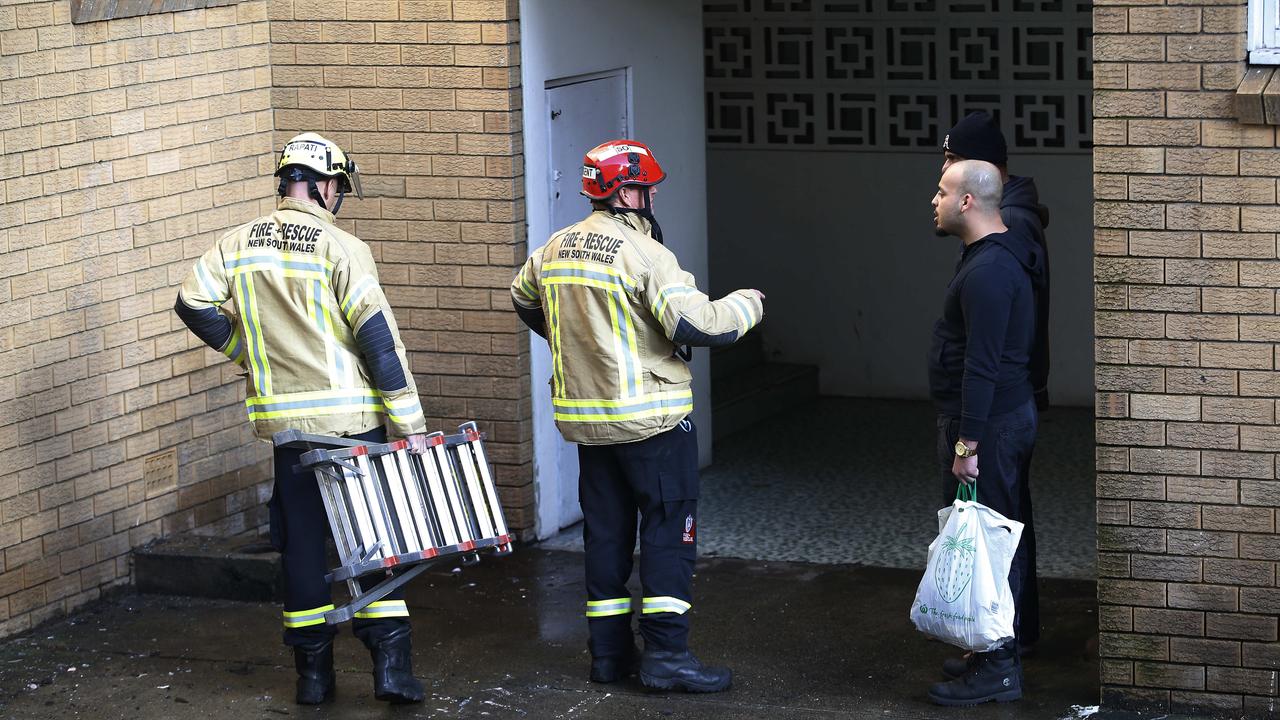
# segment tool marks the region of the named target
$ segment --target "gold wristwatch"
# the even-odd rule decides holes
[[[956,455],[962,458],[969,458],[977,455],[977,448],[971,449],[961,440],[958,439],[954,447],[954,451]]]

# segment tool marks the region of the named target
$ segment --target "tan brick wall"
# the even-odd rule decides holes
[[[344,205],[341,223],[370,243],[398,317],[433,429],[476,418],[490,435],[489,450],[514,529],[533,526],[527,342],[510,309],[506,286],[525,253],[516,2],[465,1],[345,2],[249,0],[232,6],[71,25],[68,1],[0,5],[0,367],[0,637],[22,630],[130,580],[129,550],[156,537],[183,530],[225,534],[261,529],[270,488],[269,446],[254,439],[243,408],[243,383],[236,368],[193,338],[171,312],[176,289],[194,259],[224,231],[274,207],[273,150],[298,129],[323,131],[355,154],[365,171],[368,198]]]
[[[363,171],[366,200],[347,199],[338,223],[370,244],[404,339],[431,429],[451,431],[460,423],[474,418],[489,435],[487,445],[510,525],[521,530],[533,527],[531,415],[527,336],[511,308],[508,285],[525,254],[517,0],[420,0],[414,1],[270,0],[272,73],[277,145],[302,129],[321,132],[351,152]]]
[[[0,637],[95,598],[130,579],[129,550],[154,537],[183,528],[230,533],[262,524],[266,448],[252,442],[244,417],[242,391],[231,367],[189,335],[171,311],[176,287],[196,254],[224,230],[269,207],[272,123],[266,1],[72,26],[67,1],[8,3],[0,7],[0,357]],[[175,450],[178,470],[144,478],[147,457]]]
[[[1280,227],[1276,206],[1280,158],[1275,127],[1241,125],[1233,119],[1232,97],[1244,70],[1244,3],[1209,0],[1162,4],[1127,0],[1099,3],[1095,9],[1095,173],[1099,597],[1104,705],[1151,705],[1164,710],[1227,713],[1234,717],[1267,717],[1277,693],[1280,537],[1275,534],[1280,493],[1277,475],[1280,324],[1276,318],[1280,270],[1276,234]]]

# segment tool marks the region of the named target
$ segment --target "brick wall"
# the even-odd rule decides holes
[[[1244,73],[1245,6],[1238,2],[1128,2],[1097,2],[1095,14],[1095,207],[1099,590],[1104,705],[1148,705],[1175,711],[1199,710],[1240,717],[1273,717],[1280,653],[1276,627],[1280,603],[1276,563],[1280,558],[1275,512],[1280,500],[1275,457],[1280,445],[1276,398],[1280,395],[1280,326],[1276,314],[1280,273],[1276,237],[1280,222],[1276,206],[1280,159],[1274,127],[1240,125],[1234,118],[1233,93]]]
[[[511,527],[524,530],[533,527],[531,415],[527,334],[511,309],[508,285],[525,255],[517,0],[270,0],[272,73],[277,146],[299,130],[317,130],[350,151],[362,170],[366,200],[347,199],[338,222],[370,245],[409,354],[430,429],[451,431],[457,424],[474,418],[489,435],[487,446]]]
[[[475,418],[490,435],[489,449],[513,529],[533,526],[527,344],[510,308],[506,286],[525,253],[516,1],[335,2],[250,0],[229,6],[72,25],[68,1],[6,4],[0,8],[0,469],[0,636],[18,632],[129,581],[129,549],[177,530],[229,534],[261,529],[270,488],[269,446],[256,441],[245,416],[243,382],[236,368],[192,337],[171,312],[176,289],[194,259],[227,229],[274,208],[273,151],[297,130],[318,130],[353,151],[364,170],[368,199],[345,204],[341,224],[370,242],[401,326],[432,427],[446,429]]]
[[[242,403],[243,392],[232,366],[194,340],[171,312],[177,286],[195,256],[221,232],[269,208],[272,123],[266,1],[72,26],[67,2],[6,2],[0,14],[0,338],[0,637],[96,598],[103,590],[129,581],[128,550],[162,534],[190,528],[208,532],[233,532],[261,525],[266,448],[252,441]]]

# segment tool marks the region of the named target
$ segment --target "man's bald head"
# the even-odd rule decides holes
[[[953,164],[944,175],[956,173],[956,192],[973,196],[976,205],[985,210],[999,210],[1003,186],[999,169],[991,163],[978,160],[965,160]]]
[[[966,239],[973,231],[986,231],[996,226],[1002,227],[999,211],[1003,185],[1000,170],[992,163],[976,160],[963,160],[952,164],[943,172],[934,201],[936,230],[939,235],[955,235]]]

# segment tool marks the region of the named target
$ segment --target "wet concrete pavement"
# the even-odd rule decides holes
[[[724,694],[696,696],[647,692],[633,679],[610,687],[587,683],[581,554],[524,547],[508,558],[491,558],[465,571],[434,570],[410,583],[408,597],[415,624],[415,671],[428,685],[429,698],[420,706],[391,707],[372,699],[368,654],[345,627],[336,641],[337,701],[315,709],[294,706],[292,657],[280,644],[279,605],[150,595],[121,595],[0,645],[0,716],[35,720],[77,718],[365,718],[404,717],[519,718],[973,718],[1055,720],[1081,716],[1073,707],[1097,705],[1097,664],[1086,649],[1096,627],[1093,583],[1049,580],[1043,589],[1045,632],[1037,657],[1025,663],[1027,697],[1018,703],[951,710],[930,705],[922,693],[952,649],[916,634],[906,617],[919,575],[913,571],[720,559],[700,562],[695,588],[693,645],[704,660],[734,667],[735,686]]]

